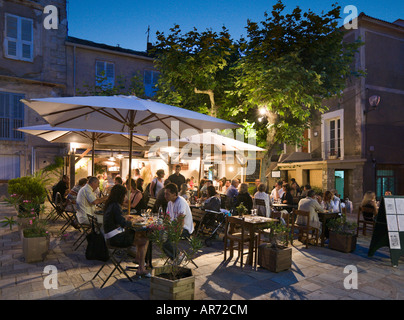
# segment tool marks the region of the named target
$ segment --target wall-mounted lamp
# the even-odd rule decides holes
[[[78,144],[76,143],[70,143],[70,151],[73,153],[75,153],[77,148],[78,148]]]
[[[313,134],[314,137],[317,137],[318,135],[318,131],[314,131]]]
[[[374,95],[369,98],[369,109],[364,111],[364,114],[366,114],[372,111],[376,110],[380,102],[380,96]]]

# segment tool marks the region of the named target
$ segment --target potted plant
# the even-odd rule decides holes
[[[237,213],[240,215],[238,216],[242,216],[245,215],[248,211],[248,210],[244,205],[242,201],[238,207],[236,207]]]
[[[148,227],[149,231],[149,238],[152,243],[158,246],[161,252],[161,257],[167,261],[163,267],[157,267],[152,270],[152,275],[150,285],[150,300],[194,300],[195,280],[192,269],[186,267],[196,253],[202,246],[200,239],[193,237],[188,240],[189,244],[189,248],[180,250],[180,243],[184,219],[183,215],[178,216],[177,218],[171,221],[170,217],[167,214],[163,219],[159,219],[159,222],[153,224]],[[170,259],[164,249],[164,245],[166,241],[170,241],[175,252],[179,253],[174,259]]]
[[[292,262],[292,248],[287,247],[287,236],[290,232],[290,228],[287,227],[281,223],[277,222],[271,222],[263,228],[267,228],[264,233],[268,238],[268,243],[261,244],[258,248],[258,264],[262,267],[271,271],[272,272],[278,272],[290,269]],[[269,229],[269,234],[266,230]]]
[[[356,240],[357,242],[356,229],[357,225],[355,222],[351,222],[347,221],[345,213],[339,217],[335,219],[330,219],[327,224],[327,226],[329,229],[329,242],[328,247],[335,250],[347,253],[354,251],[356,248]]]
[[[329,152],[329,159],[337,159],[338,155],[336,151],[334,150],[333,150]]]
[[[41,220],[34,215],[29,222],[29,226],[22,230],[23,242],[23,255],[27,263],[42,261],[44,260],[49,249],[49,236],[47,228],[47,221]]]

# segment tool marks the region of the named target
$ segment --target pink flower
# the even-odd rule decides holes
[[[31,226],[33,223],[33,221],[31,219],[29,223]]]

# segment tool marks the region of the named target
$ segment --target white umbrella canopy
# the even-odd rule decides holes
[[[179,137],[182,131],[188,129],[193,129],[200,133],[205,129],[217,130],[238,128],[240,125],[224,120],[216,118],[196,112],[148,100],[141,99],[134,96],[86,96],[84,97],[61,97],[34,99],[22,99],[21,101],[40,115],[52,126],[97,130],[107,130],[126,133],[130,134],[129,145],[129,180],[131,180],[131,167],[132,137],[133,133],[149,135],[153,129],[161,129],[169,132],[168,137]]]
[[[94,165],[95,147],[96,145],[100,147],[104,145],[119,147],[127,147],[129,143],[129,136],[120,132],[80,129],[71,128],[53,127],[48,124],[41,125],[22,127],[16,130],[39,137],[53,143],[74,143],[92,145],[92,175],[94,175]],[[145,135],[136,135],[138,134],[132,136],[133,143],[138,147],[144,147],[149,138]]]
[[[221,151],[231,151],[236,152],[236,157],[244,158],[244,151],[254,152],[261,151],[265,151],[265,149],[256,146],[252,144],[245,143],[245,142],[227,137],[216,133],[211,131],[206,132],[179,139],[180,142],[185,143],[191,144],[200,145],[201,154],[200,161],[200,166],[199,181],[201,181],[202,176],[203,154],[203,147],[206,145],[214,146],[218,148],[221,155]],[[218,154],[214,152],[215,156]]]
[[[22,99],[21,101],[38,113],[53,126],[63,126],[71,128],[85,128],[95,130],[106,130],[129,133],[132,128],[134,133],[146,134],[147,136],[151,130],[158,128],[169,130],[177,129],[174,133],[180,136],[180,132],[186,129],[194,129],[200,132],[204,129],[219,129],[217,130],[237,128],[241,126],[234,123],[192,111],[148,100],[141,99],[134,96],[86,96],[84,97],[62,97],[35,99]],[[179,128],[173,128],[172,121],[178,121]]]
[[[119,132],[96,130],[79,129],[75,128],[53,127],[48,124],[41,125],[22,127],[16,130],[33,135],[44,139],[50,142],[59,143],[69,143],[90,144],[94,141],[98,145],[128,146],[129,142],[129,135]],[[144,147],[149,138],[145,135],[141,135],[135,134],[132,138],[135,145]]]

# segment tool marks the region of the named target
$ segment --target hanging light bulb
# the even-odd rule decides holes
[[[113,152],[111,149],[111,157],[107,160],[111,161],[115,161],[116,160],[114,156],[113,157]]]
[[[124,156],[123,155],[121,152],[119,152],[116,157],[116,158],[120,160],[123,159]]]

